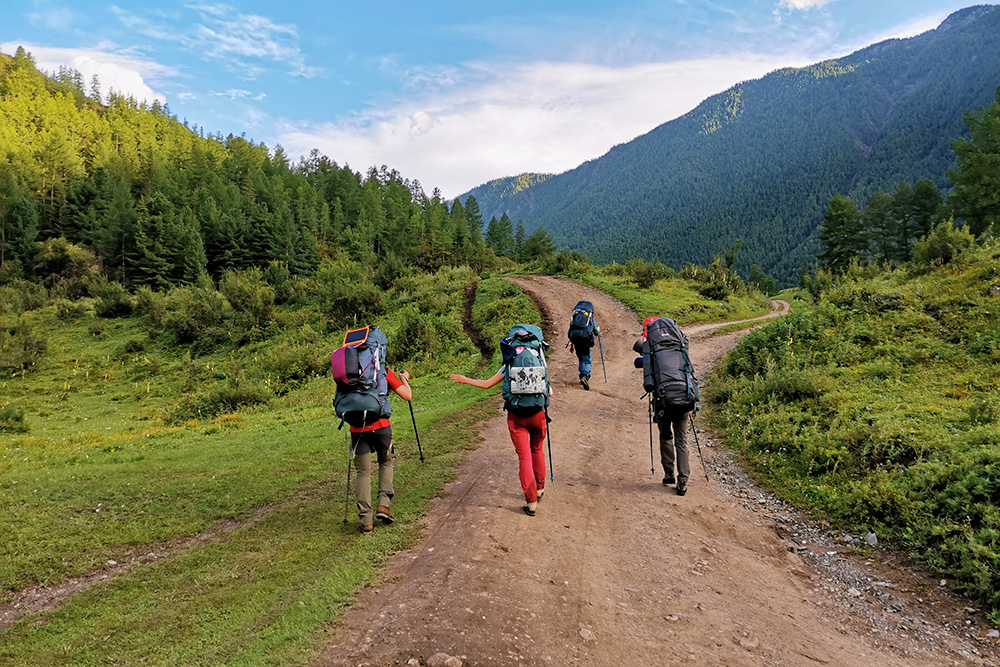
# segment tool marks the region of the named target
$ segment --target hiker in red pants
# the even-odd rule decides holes
[[[491,388],[502,382],[508,427],[519,461],[519,476],[526,503],[523,507],[524,512],[533,517],[544,492],[546,470],[543,447],[547,430],[546,408],[551,394],[544,357],[545,345],[540,328],[530,325],[515,325],[501,344],[504,356],[504,363],[499,371],[487,380],[475,379],[459,374],[450,375],[452,381],[484,389]]]

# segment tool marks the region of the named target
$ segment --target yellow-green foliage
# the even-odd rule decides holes
[[[742,450],[765,482],[779,494],[817,509],[846,527],[870,529],[912,553],[931,568],[956,581],[959,588],[998,609],[1000,601],[1000,405],[1000,246],[994,245],[951,257],[949,264],[931,271],[925,261],[887,273],[826,278],[816,286],[816,304],[799,304],[789,316],[745,337],[726,361],[709,394],[730,444]]]
[[[625,265],[609,264],[576,276],[581,282],[609,293],[625,303],[643,318],[650,316],[666,316],[683,323],[710,322],[751,317],[764,314],[770,310],[770,303],[766,296],[754,288],[740,285],[724,299],[709,299],[698,291],[704,288],[705,283],[696,279],[688,279],[676,276],[669,268],[640,262],[631,261]],[[648,272],[656,277],[644,288],[639,283],[643,283]],[[711,269],[702,269],[707,280],[711,280]]]

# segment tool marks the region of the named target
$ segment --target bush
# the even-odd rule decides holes
[[[928,268],[948,264],[972,246],[976,240],[967,226],[955,227],[953,221],[949,220],[938,225],[926,236],[914,244],[912,262],[916,268]]]
[[[227,301],[220,293],[209,287],[178,287],[171,290],[165,297],[165,312],[162,322],[163,328],[172,334],[175,342],[179,344],[195,343],[195,348],[200,351],[207,351],[222,342],[230,339],[231,335],[240,337],[243,332],[234,332],[224,325],[225,314],[228,307]]]
[[[23,410],[10,403],[0,407],[0,432],[17,433],[26,433],[29,429],[29,425],[25,420]]]
[[[226,270],[220,282],[219,290],[235,311],[241,315],[244,321],[239,324],[247,330],[260,330],[266,328],[270,322],[275,302],[275,288],[266,282],[262,271],[256,267],[245,270]]]
[[[78,301],[72,301],[65,299],[57,299],[55,303],[57,317],[61,320],[68,321],[76,319],[85,315],[87,310],[86,304]]]
[[[94,306],[96,316],[108,318],[123,317],[131,315],[135,306],[135,300],[120,283],[111,281],[101,274],[90,281],[89,290],[96,300]]]
[[[361,264],[349,260],[335,263],[326,263],[319,270],[316,277],[316,292],[315,297],[321,311],[331,322],[334,329],[347,328],[366,324],[383,312],[383,294],[377,287],[369,270]]]
[[[47,348],[46,340],[33,335],[31,325],[19,318],[0,327],[0,368],[12,372],[24,371],[35,365]]]
[[[39,309],[47,305],[49,299],[47,290],[41,285],[24,280],[18,279],[12,281],[8,284],[0,286],[0,314],[8,314],[19,315],[25,312]]]

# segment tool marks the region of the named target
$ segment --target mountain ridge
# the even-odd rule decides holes
[[[510,194],[499,178],[458,197],[463,201],[474,194],[485,220],[506,214],[513,220],[521,220],[529,233],[543,226],[557,243],[588,254],[595,261],[625,260],[634,255],[679,268],[690,262],[703,264],[741,237],[744,241],[737,268],[745,275],[753,262],[785,284],[796,282],[802,266],[810,266],[817,248],[816,231],[833,194],[846,194],[862,204],[880,188],[890,192],[901,183],[930,179],[940,188],[947,188],[946,172],[954,160],[950,142],[966,134],[964,113],[990,103],[1000,82],[1000,48],[993,36],[1000,33],[1000,6],[978,5],[955,11],[935,29],[910,38],[884,40],[846,55],[799,68],[785,68],[737,84],[703,101],[689,112],[568,171],[547,178]]]

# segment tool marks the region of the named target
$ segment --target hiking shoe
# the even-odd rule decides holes
[[[541,501],[544,495],[544,489],[538,489],[537,494],[537,502]]]
[[[536,516],[537,502],[528,502],[523,507],[524,512],[529,516]]]
[[[580,381],[584,389],[588,391],[590,390],[589,381],[588,383],[589,378],[585,375],[581,375],[580,377]]]
[[[387,525],[392,524],[395,520],[393,515],[389,507],[385,506],[377,506],[376,517],[377,518]]]
[[[665,487],[667,485],[674,484],[676,480],[673,476],[666,476],[662,479],[662,483]]]
[[[687,480],[683,478],[678,480],[676,487],[676,491],[677,495],[682,496],[686,494],[687,488]]]
[[[373,524],[362,524],[361,527],[361,533],[364,534],[370,534],[372,533],[374,528]]]

